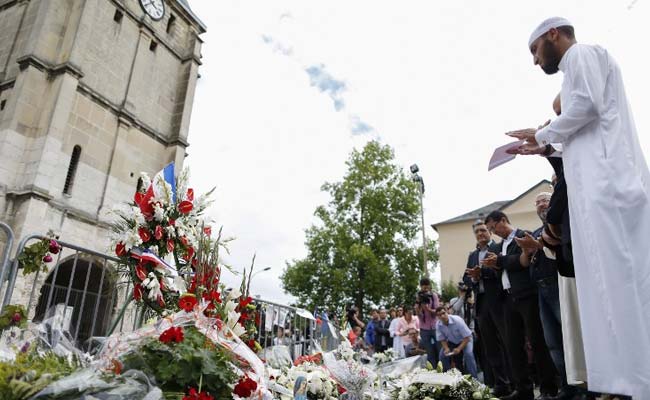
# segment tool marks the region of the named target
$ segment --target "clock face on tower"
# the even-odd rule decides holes
[[[161,20],[164,16],[165,10],[164,0],[139,0],[140,5],[146,13],[148,15],[155,21]]]

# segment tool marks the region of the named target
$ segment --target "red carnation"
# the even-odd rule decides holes
[[[174,241],[172,239],[168,239],[166,245],[167,250],[170,254],[171,253],[174,251]]]
[[[140,227],[138,230],[138,233],[141,239],[144,243],[148,242],[151,238],[151,234],[148,229],[144,227]]]
[[[193,208],[193,205],[191,201],[185,200],[178,205],[178,210],[183,214],[187,214],[191,212]]]
[[[179,298],[179,307],[185,311],[187,312],[191,312],[194,308],[196,306],[197,302],[196,296],[192,294],[186,294]]]
[[[175,226],[175,219],[169,219],[169,225],[171,226]]]
[[[126,251],[124,243],[120,242],[116,244],[115,252],[118,257],[122,257],[126,255]]]
[[[246,297],[248,298],[242,299],[240,300],[239,305],[240,309],[243,309],[247,307],[253,300],[251,297]]]
[[[142,264],[138,264],[137,266],[136,264],[135,271],[136,275],[140,281],[144,281],[146,279],[147,275],[147,271],[146,267]]]
[[[179,343],[184,340],[184,335],[182,327],[171,327],[166,330],[160,335],[159,340],[164,343],[168,343],[172,342]]]
[[[137,301],[141,300],[143,292],[143,287],[140,283],[136,283],[133,290],[133,298]]]
[[[154,236],[156,240],[161,240],[163,236],[163,231],[162,226],[158,225],[157,225],[155,229]]]
[[[210,236],[211,236],[211,227],[209,226],[205,226],[207,227],[204,227],[203,231],[205,235]]]
[[[194,198],[194,192],[192,188],[190,188],[187,190],[187,194],[186,197],[188,201],[193,202]]]
[[[248,376],[242,377],[234,388],[233,393],[240,397],[246,398],[251,396],[257,388],[257,383]]]
[[[214,400],[214,397],[212,396],[207,392],[201,391],[202,392],[197,392],[197,390],[193,388],[190,388],[187,395],[182,398],[182,400]]]

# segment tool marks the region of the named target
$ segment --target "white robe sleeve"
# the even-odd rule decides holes
[[[574,45],[578,47],[566,53],[567,59],[565,78],[568,85],[565,89],[569,91],[569,104],[562,105],[562,114],[547,126],[538,131],[535,136],[537,143],[544,145],[551,143],[562,143],[586,125],[597,118],[601,109],[608,72],[608,65],[601,65],[601,61],[597,55],[587,49]]]

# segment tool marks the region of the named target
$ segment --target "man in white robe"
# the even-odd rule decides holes
[[[631,395],[636,400],[650,400],[650,173],[639,144],[632,114],[627,101],[620,69],[609,53],[603,47],[577,44],[571,23],[561,18],[552,18],[543,22],[531,35],[528,46],[537,64],[549,75],[561,70],[564,74],[561,93],[562,115],[540,130],[528,129],[508,133],[527,142],[520,149],[520,154],[538,154],[550,143],[562,143],[565,178],[567,182],[574,263],[587,370],[588,386],[591,391]]]

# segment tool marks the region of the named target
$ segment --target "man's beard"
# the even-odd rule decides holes
[[[538,216],[543,223],[546,223],[547,213],[548,215],[548,208],[537,213],[538,215]]]
[[[557,73],[559,70],[559,64],[561,60],[561,57],[558,51],[554,48],[552,43],[548,40],[544,40],[543,45],[542,51],[545,62],[541,67],[544,72],[549,75]]]

